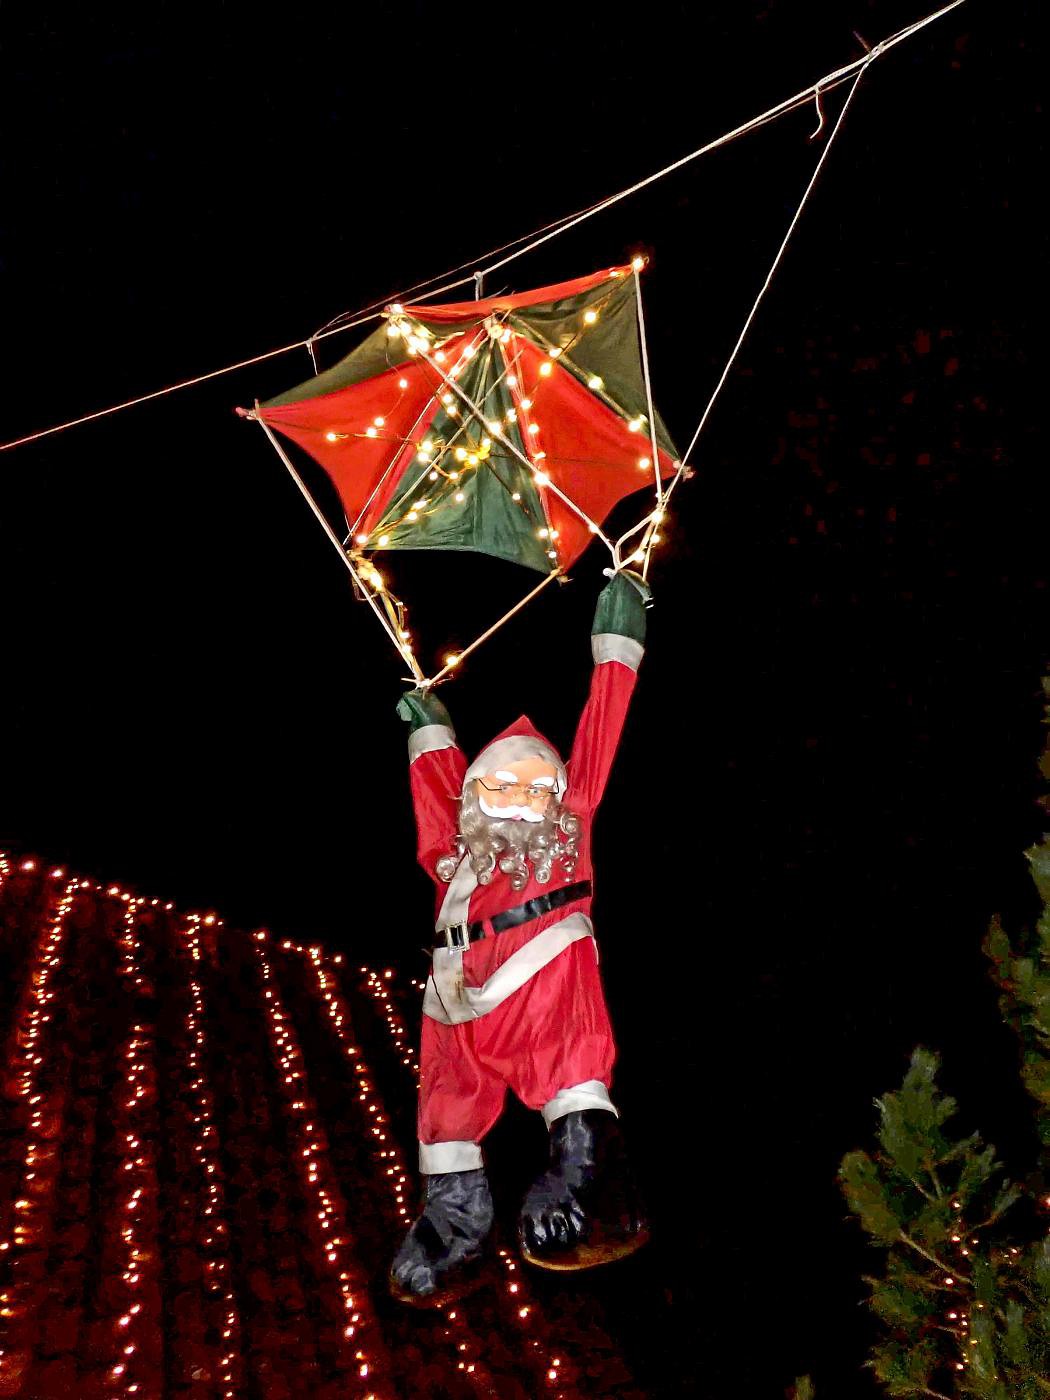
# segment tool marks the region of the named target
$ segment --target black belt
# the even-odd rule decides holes
[[[576,900],[590,895],[592,891],[591,881],[584,880],[535,897],[518,906],[494,915],[488,922],[492,933],[499,933],[509,928],[519,926]],[[489,936],[484,921],[462,922],[438,931],[441,936],[434,943],[435,948],[466,948],[471,943]]]

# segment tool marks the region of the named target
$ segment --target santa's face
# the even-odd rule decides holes
[[[557,787],[558,772],[546,759],[536,756],[511,762],[475,780],[475,788],[480,808],[485,815],[503,820],[519,820],[533,823],[542,821]]]

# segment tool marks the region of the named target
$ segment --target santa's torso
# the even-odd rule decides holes
[[[486,936],[471,943],[462,953],[462,970],[465,984],[481,987],[499,967],[528,943],[555,925],[567,920],[579,928],[579,915],[590,917],[593,893],[590,820],[581,815],[577,846],[577,857],[573,872],[567,873],[559,861],[555,860],[549,882],[540,883],[531,872],[527,883],[519,890],[512,889],[510,877],[497,869],[489,883],[477,885],[470,894],[466,909],[466,922],[482,924]],[[585,884],[589,887],[586,891],[520,924],[494,933],[490,921],[494,916],[558,893],[563,889]],[[441,928],[451,922],[459,922],[462,906],[450,908],[450,885],[438,882],[435,919],[435,942],[441,939]]]

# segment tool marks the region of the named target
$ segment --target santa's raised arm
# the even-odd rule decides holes
[[[426,1203],[393,1261],[392,1287],[407,1302],[443,1302],[464,1288],[492,1225],[492,1206],[480,1144],[502,1110],[508,1084],[526,1105],[541,1112],[550,1133],[551,1164],[526,1196],[518,1226],[523,1253],[533,1263],[558,1269],[586,1267],[628,1254],[645,1242],[646,1230],[626,1172],[616,1109],[609,1096],[615,1047],[599,976],[592,912],[591,822],[605,789],[643,654],[648,588],[639,576],[620,570],[599,595],[591,637],[594,672],[568,764],[523,715],[467,765],[445,707],[431,691],[415,690],[403,697],[397,711],[409,724],[410,780],[418,834],[418,859],[438,885],[433,960],[424,998],[418,1132]]]

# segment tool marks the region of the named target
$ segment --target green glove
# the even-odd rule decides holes
[[[397,704],[397,715],[409,724],[411,733],[422,727],[433,725],[442,725],[452,729],[452,721],[443,703],[428,689],[416,689],[405,693]]]
[[[618,570],[599,595],[591,631],[593,635],[608,633],[629,637],[640,643],[645,642],[646,624],[645,609],[652,597],[651,590],[640,574],[630,570]]]

